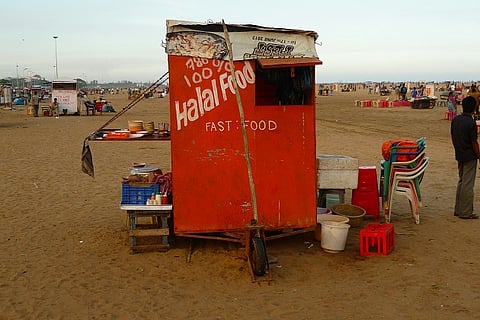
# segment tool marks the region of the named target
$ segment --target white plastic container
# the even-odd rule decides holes
[[[346,224],[349,222],[349,218],[347,217],[336,215],[325,213],[318,213],[318,208],[317,211],[317,224],[315,228],[315,238],[316,240],[321,242],[322,226],[321,224],[328,221],[333,223],[340,224]],[[328,210],[327,208],[328,212],[330,212],[329,208]]]
[[[320,225],[322,225],[321,232],[321,246],[323,250],[327,252],[334,253],[344,251],[346,243],[348,237],[348,233],[350,225],[346,223],[341,223],[329,221],[325,221]]]
[[[358,159],[342,155],[316,155],[317,167],[317,189],[356,189],[358,185],[358,168],[359,164]]]

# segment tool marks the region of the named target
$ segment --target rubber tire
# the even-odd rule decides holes
[[[253,237],[251,240],[251,261],[253,273],[258,276],[264,276],[267,272],[267,262],[268,264],[267,257],[265,247],[263,240],[259,237]]]

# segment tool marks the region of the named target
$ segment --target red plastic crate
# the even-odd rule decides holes
[[[393,250],[394,246],[394,224],[375,224],[373,223],[368,225],[360,231],[360,256],[381,255],[387,255]]]

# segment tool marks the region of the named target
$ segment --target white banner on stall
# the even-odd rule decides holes
[[[57,101],[59,105],[59,112],[62,114],[64,109],[66,109],[68,114],[76,113],[78,111],[77,102],[77,95],[76,90],[67,90],[56,89],[52,90],[52,100],[57,97]]]
[[[261,58],[292,58],[317,57],[315,45],[315,40],[318,36],[315,32],[280,28],[272,28],[250,25],[227,25],[229,36],[232,46],[234,60],[247,60]],[[212,59],[228,59],[228,51],[224,36],[222,24],[218,23],[210,23],[206,24],[190,22],[167,20],[167,38],[166,53],[170,55],[178,55]]]

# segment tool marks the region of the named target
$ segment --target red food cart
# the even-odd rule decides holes
[[[173,184],[173,228],[175,236],[227,240],[244,244],[254,275],[268,274],[268,261],[265,246],[266,240],[313,230],[316,223],[316,142],[315,119],[315,65],[321,64],[315,49],[316,32],[249,25],[227,25],[223,23],[200,23],[168,20],[166,51],[168,55],[170,96],[171,144]]]

